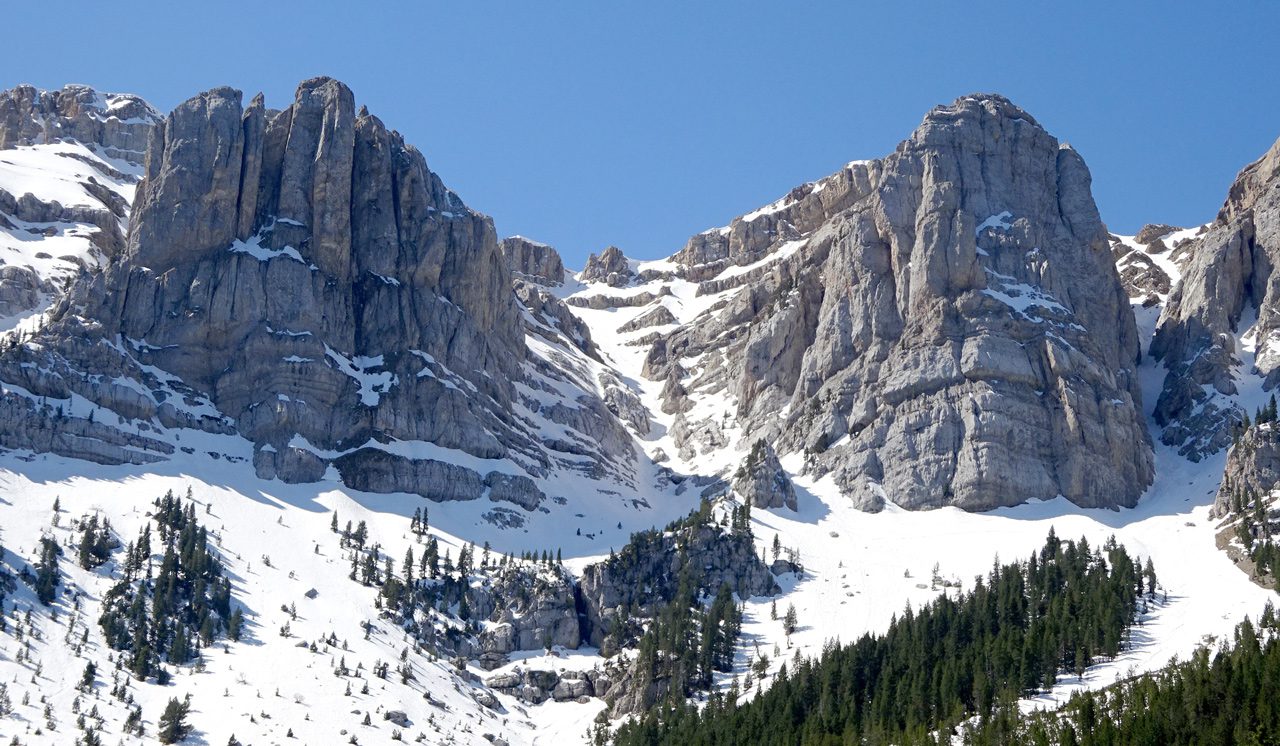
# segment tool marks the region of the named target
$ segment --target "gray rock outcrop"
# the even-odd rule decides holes
[[[615,246],[609,246],[598,255],[590,254],[586,266],[579,277],[584,281],[593,282],[602,282],[613,287],[622,287],[628,285],[633,278],[634,274],[627,259],[621,250]]]
[[[587,697],[596,696],[596,682],[601,676],[600,671],[555,671],[543,669],[529,668],[493,675],[485,682],[488,687],[515,697],[528,704],[535,705],[550,700],[557,702],[580,701]]]
[[[60,90],[45,91],[26,84],[7,91],[0,91],[0,149],[70,140],[98,146],[102,155],[141,165],[145,159],[151,129],[162,118],[145,100],[130,94],[100,93],[85,85],[68,85]]]
[[[472,613],[493,623],[479,637],[479,652],[482,660],[492,666],[494,662],[505,662],[507,654],[517,651],[549,649],[555,647],[577,649],[581,641],[581,632],[573,580],[565,575],[533,571],[526,567],[514,565],[500,570],[485,585],[467,590]]]
[[[733,490],[755,507],[768,509],[787,508],[793,511],[797,509],[797,500],[794,488],[789,477],[781,465],[774,449],[763,440],[757,440],[742,465],[736,473],[732,484]]]
[[[773,576],[757,554],[750,533],[727,532],[706,513],[696,513],[669,526],[663,531],[647,531],[634,534],[624,548],[607,560],[585,567],[579,584],[584,612],[584,637],[609,656],[626,640],[625,628],[636,618],[651,618],[675,596],[682,571],[690,571],[701,594],[710,597],[725,583],[740,598],[775,595],[779,590]]]
[[[1267,499],[1280,482],[1280,432],[1275,422],[1251,427],[1236,439],[1227,457],[1223,477],[1216,495],[1211,515],[1216,518],[1224,518],[1234,513],[1242,513],[1257,499]]]
[[[1135,236],[1135,241],[1141,244],[1148,245],[1174,232],[1180,230],[1178,227],[1165,224],[1148,224],[1143,226]]]
[[[884,160],[857,162],[723,228],[697,235],[671,260],[681,265],[674,273],[726,293],[721,306],[652,344],[643,374],[694,402],[727,390],[735,405],[721,416],[735,417],[743,428],[742,446],[762,438],[782,453],[804,451],[809,474],[828,475],[861,507],[876,510],[886,498],[911,509],[953,505],[976,511],[1061,494],[1082,507],[1133,505],[1152,479],[1153,461],[1135,370],[1140,349],[1134,319],[1091,194],[1089,173],[1078,153],[1048,134],[1031,116],[998,95],[967,96],[930,112],[915,133]],[[684,457],[715,447],[698,434],[718,439],[715,423],[685,422]],[[683,372],[685,359],[697,359],[697,376]],[[749,264],[752,281],[736,280]],[[667,411],[683,411],[688,405],[668,403]]]
[[[677,319],[666,306],[660,305],[617,328],[618,333],[627,333],[657,326],[663,326],[678,323]]]
[[[415,493],[431,499],[473,499],[485,494],[532,510],[545,497],[534,482],[567,462],[601,477],[627,478],[634,455],[625,428],[594,393],[594,382],[527,352],[521,303],[489,218],[470,209],[429,170],[421,153],[355,103],[351,91],[333,79],[317,78],[299,85],[293,104],[280,111],[267,110],[260,94],[245,106],[239,91],[219,87],[188,100],[152,128],[144,181],[138,187],[127,245],[101,273],[81,278],[56,308],[37,345],[22,345],[0,355],[0,379],[19,384],[32,396],[63,400],[77,394],[136,426],[173,400],[165,386],[202,402],[211,428],[229,429],[254,442],[259,475],[296,482],[316,480],[332,466],[348,486],[376,491]],[[544,438],[538,417],[581,431],[581,443]],[[478,460],[504,459],[516,467],[512,475],[465,466]],[[564,344],[574,344],[574,318],[560,305]],[[38,410],[21,429],[35,431],[44,422]],[[171,419],[202,427],[203,419],[175,414]],[[565,398],[566,386],[582,385],[583,394]],[[123,372],[105,383],[97,373]],[[516,390],[524,381],[538,396]]]
[[[1189,247],[1183,277],[1163,311],[1150,351],[1168,370],[1153,414],[1162,427],[1161,440],[1195,461],[1230,444],[1232,428],[1243,419],[1243,412],[1229,398],[1238,392],[1233,372],[1238,366],[1265,378],[1264,389],[1273,389],[1280,380],[1280,278],[1274,269],[1280,258],[1280,140],[1262,158],[1243,169],[1230,189],[1226,201],[1208,230]],[[1246,332],[1253,351],[1242,349],[1238,343]]]
[[[565,269],[560,256],[553,247],[521,236],[511,236],[500,241],[500,249],[511,271],[539,283],[551,286],[558,286],[564,283]]]
[[[1111,236],[1110,240],[1121,282],[1125,288],[1130,298],[1139,301],[1145,306],[1152,306],[1161,303],[1173,290],[1173,279],[1165,269],[1152,258],[1153,249],[1167,250],[1163,245],[1134,246],[1117,236]]]

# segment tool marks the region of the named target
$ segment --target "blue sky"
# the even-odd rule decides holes
[[[570,266],[581,266],[587,254],[614,242],[634,257],[653,258],[677,251],[689,236],[773,200],[797,184],[826,175],[852,159],[883,156],[912,131],[929,107],[977,90],[1004,93],[1082,153],[1093,172],[1095,196],[1112,231],[1132,232],[1148,221],[1188,225],[1213,218],[1235,173],[1280,137],[1280,55],[1275,54],[1280,3],[1088,2],[556,2],[353,3],[316,0],[305,3],[270,2],[18,4],[5,10],[5,42],[0,47],[0,88],[26,81],[47,88],[80,81],[105,90],[137,92],[165,110],[198,91],[221,84],[266,94],[269,105],[286,105],[298,80],[325,73],[349,83],[360,102],[422,149],[431,167],[473,207],[493,216],[500,235],[520,233],[558,245]]]

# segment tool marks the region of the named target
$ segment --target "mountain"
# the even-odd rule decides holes
[[[689,463],[763,439],[783,453],[804,453],[806,474],[833,474],[842,491],[863,508],[957,506],[977,511],[1061,494],[1080,506],[1132,506],[1152,480],[1152,458],[1135,371],[1140,347],[1136,329],[1090,190],[1090,175],[1076,151],[1054,139],[1027,114],[999,96],[974,96],[933,110],[910,138],[883,160],[854,162],[837,174],[797,188],[783,199],[695,237],[667,262],[640,263],[623,301],[640,311],[633,335],[653,336],[642,374],[663,384],[662,410],[677,415],[671,431],[680,454]],[[618,288],[625,269],[612,248],[590,262],[582,276]],[[680,285],[692,286],[693,304],[682,298]],[[596,304],[579,293],[570,302]],[[663,330],[675,315],[679,328]]]
[[[634,481],[630,436],[599,398],[593,372],[566,370],[580,350],[553,335],[551,351],[562,363],[549,363],[525,344],[522,310],[490,219],[467,208],[427,167],[422,155],[363,109],[357,112],[350,89],[328,78],[300,84],[292,106],[268,113],[260,96],[243,107],[239,91],[218,88],[186,101],[150,131],[150,150],[126,245],[102,272],[84,275],[55,308],[35,340],[2,356],[0,378],[23,389],[5,398],[16,425],[0,443],[110,463],[155,461],[175,454],[179,429],[243,437],[253,443],[252,462],[259,476],[293,482],[318,482],[332,466],[347,485],[371,492],[410,492],[437,500],[492,498],[534,509],[560,472]],[[42,398],[85,402],[59,413],[35,403]],[[113,416],[67,426],[101,408]],[[75,437],[48,434],[71,429]]]
[[[985,608],[987,573],[1003,561],[1052,557],[1089,582],[1112,579],[1123,593],[1090,597],[1108,632],[1105,645],[1070,634],[1037,662],[1035,681],[997,685],[1041,707],[1211,646],[1271,598],[1270,495],[1277,469],[1264,328],[1252,325],[1252,303],[1265,304],[1274,163],[1247,167],[1218,220],[1206,227],[1148,226],[1134,236],[1110,235],[1097,210],[1083,158],[1005,97],[977,93],[933,109],[892,154],[854,163],[690,240],[664,260],[637,261],[609,245],[572,272],[552,246],[520,235],[499,240],[494,224],[447,188],[420,151],[362,107],[342,82],[313,78],[280,110],[226,87],[203,92],[161,117],[137,96],[17,88],[0,100],[0,413],[0,738],[21,743],[154,743],[185,702],[191,742],[537,744],[605,740],[620,718],[696,703],[753,700],[805,656],[931,619],[907,608]],[[1168,389],[1200,391],[1191,317],[1213,321],[1226,303],[1217,337],[1224,390],[1211,397],[1226,419],[1162,412]],[[1074,590],[1044,586],[1038,599],[1068,618]],[[1247,247],[1249,276],[1233,274],[1225,246]],[[1232,427],[1248,411],[1261,425]]]

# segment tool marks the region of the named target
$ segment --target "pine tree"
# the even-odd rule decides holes
[[[433,536],[428,541],[426,549],[423,556],[427,564],[431,579],[437,578],[439,574],[439,548],[437,539]]]
[[[177,743],[185,739],[190,732],[190,728],[186,721],[186,717],[189,712],[189,703],[175,698],[170,698],[159,720],[157,736],[161,744],[170,744]]]
[[[169,653],[169,661],[176,665],[185,665],[189,659],[189,644],[187,638],[186,628],[184,624],[176,623]]]
[[[89,691],[93,686],[96,679],[96,665],[91,661],[85,666],[79,686],[82,691]]]
[[[227,630],[228,637],[234,641],[238,642],[241,638],[244,619],[243,614],[240,608],[236,607],[232,612],[228,621]]]
[[[792,636],[798,629],[798,624],[797,613],[794,604],[790,604],[784,617],[783,624],[784,634],[788,637]]]

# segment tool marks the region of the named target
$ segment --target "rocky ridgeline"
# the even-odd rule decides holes
[[[290,107],[268,111],[260,95],[245,105],[239,91],[221,87],[193,97],[150,129],[145,177],[138,188],[127,246],[103,271],[81,279],[59,303],[35,342],[12,347],[0,356],[0,379],[23,390],[5,394],[14,417],[0,444],[113,463],[155,460],[174,450],[165,430],[180,427],[240,435],[253,442],[258,476],[300,483],[318,480],[333,468],[350,487],[377,492],[405,491],[437,500],[491,498],[533,509],[546,497],[534,480],[567,468],[598,478],[629,479],[634,457],[629,434],[574,363],[590,340],[558,302],[526,295],[565,354],[532,354],[525,343],[527,315],[489,218],[471,210],[429,170],[421,153],[363,109],[356,109],[351,91],[335,80],[320,78],[302,82]],[[99,432],[66,438],[67,423],[95,413],[121,436]],[[91,409],[51,417],[48,400],[72,401],[82,397]],[[550,272],[559,259],[551,251],[523,267]],[[543,421],[563,426],[568,435],[546,436]],[[458,464],[479,460],[499,465],[488,472]],[[562,391],[576,386],[584,393],[570,397]]]
[[[1220,212],[1204,234],[1189,249],[1183,277],[1164,309],[1150,352],[1169,369],[1153,415],[1162,428],[1161,440],[1195,461],[1230,444],[1232,428],[1243,420],[1243,411],[1228,398],[1238,392],[1232,370],[1242,363],[1243,350],[1237,348],[1237,335],[1248,332],[1257,351],[1252,363],[1253,372],[1265,377],[1265,388],[1272,389],[1280,382],[1280,295],[1274,269],[1280,258],[1280,140],[1262,158],[1243,169],[1236,179]]]
[[[140,166],[145,162],[151,128],[162,118],[143,98],[128,94],[100,93],[85,85],[68,85],[57,91],[44,91],[27,85],[0,92],[0,149],[70,140],[94,146],[102,155]]]
[[[1179,278],[1172,275],[1156,258],[1163,257],[1180,267],[1186,260],[1194,243],[1191,238],[1180,238],[1174,242],[1174,234],[1179,233],[1183,230],[1173,226],[1154,224],[1144,226],[1135,236],[1129,239],[1114,235],[1109,236],[1120,279],[1131,299],[1146,307],[1157,306],[1167,300]]]
[[[641,270],[641,282],[677,276],[701,283],[698,294],[724,293],[704,315],[652,341],[642,374],[663,383],[663,411],[677,416],[671,431],[685,461],[730,445],[721,423],[736,418],[744,445],[762,439],[781,453],[803,452],[811,476],[829,475],[862,508],[878,510],[886,497],[909,509],[953,505],[976,511],[1061,494],[1082,507],[1132,505],[1152,480],[1153,458],[1135,371],[1140,349],[1135,322],[1091,193],[1089,172],[1078,154],[1001,96],[969,96],[930,112],[915,133],[884,160],[856,162],[722,228],[697,235],[661,269]],[[689,419],[694,403],[732,402],[709,417]]]
[[[73,277],[120,253],[125,246],[130,195],[145,156],[149,133],[160,117],[142,98],[121,94],[101,94],[86,86],[70,85],[58,91],[43,91],[27,85],[0,92],[0,162],[14,159],[6,150],[25,149],[19,168],[32,168],[31,149],[44,150],[47,159],[72,161],[81,174],[69,178],[77,188],[10,192],[0,187],[0,230],[15,239],[16,245],[0,237],[0,246],[11,248],[38,243],[45,238],[58,238],[58,248],[27,257],[0,250],[0,319],[37,310],[47,298],[63,290]],[[60,144],[81,144],[85,151],[51,147]],[[80,202],[67,202],[67,192],[82,192]]]

